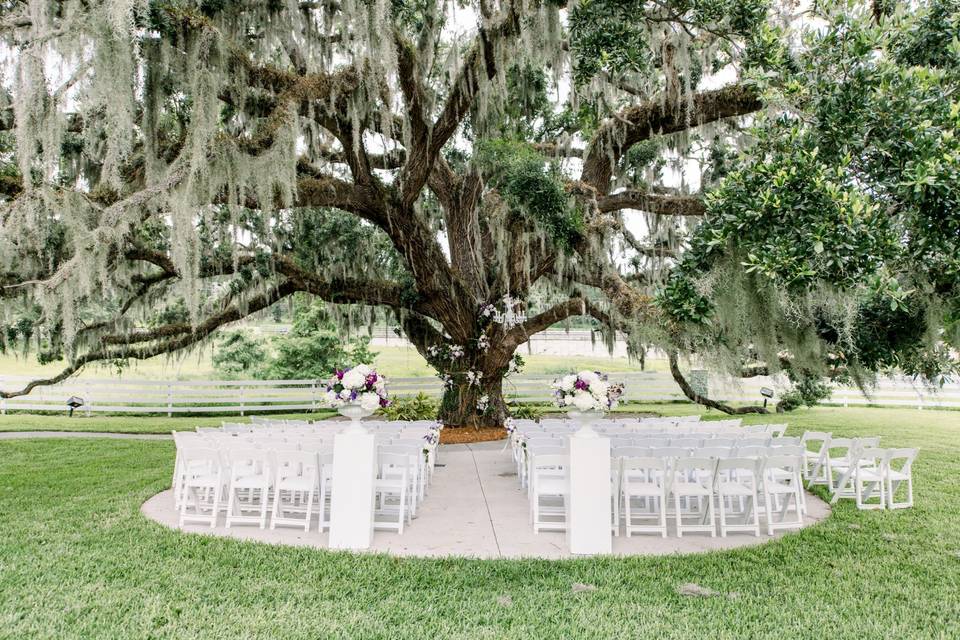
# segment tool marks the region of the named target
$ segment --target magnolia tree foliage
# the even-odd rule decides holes
[[[609,336],[622,330],[633,344],[656,345],[668,351],[674,376],[691,399],[734,412],[693,390],[679,370],[680,358],[693,355],[738,376],[785,371],[807,390],[825,374],[862,380],[893,367],[933,379],[951,369],[960,233],[957,124],[958,10],[955,0],[913,6],[818,3],[809,11],[759,0],[456,0],[108,0],[13,0],[0,4],[3,68],[0,275],[4,345],[32,344],[46,360],[66,359],[61,374],[1,393],[5,397],[65,379],[90,362],[142,358],[192,348],[225,326],[299,293],[319,297],[359,324],[370,307],[383,307],[448,384],[441,410],[448,424],[500,424],[506,416],[502,379],[517,367],[516,350],[530,335],[573,316],[592,316]]]

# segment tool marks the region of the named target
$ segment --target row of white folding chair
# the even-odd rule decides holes
[[[255,448],[244,442],[214,447],[202,441],[178,444],[179,467],[175,472],[174,492],[182,526],[187,521],[202,521],[214,527],[221,508],[226,509],[226,526],[251,522],[266,527],[268,508],[275,516],[271,528],[279,524],[291,524],[289,515],[293,509],[304,514],[304,518],[294,523],[309,528],[315,498],[319,498],[321,532],[326,521],[324,515],[329,479],[332,468],[332,452],[303,451],[290,448],[273,449]],[[245,515],[253,510],[254,515]],[[195,512],[190,513],[191,504]]]
[[[614,532],[618,533],[622,505],[626,533],[655,532],[667,536],[668,499],[673,496],[673,512],[679,537],[685,532],[702,531],[715,536],[717,525],[723,537],[730,531],[748,531],[760,535],[758,496],[762,496],[767,517],[767,530],[769,535],[780,529],[799,528],[803,522],[802,455],[788,455],[770,455],[759,458],[651,457],[631,457],[618,459],[611,485]],[[566,472],[569,457],[561,453],[534,455],[530,472],[531,520],[535,531],[565,528],[569,477]],[[743,515],[744,523],[730,522],[730,516]],[[644,522],[652,515],[657,522]],[[715,507],[720,511],[719,520],[715,516]],[[793,517],[789,517],[791,501]],[[774,516],[775,506],[779,521]]]
[[[807,432],[801,439],[805,448],[807,478],[810,486],[825,485],[835,497],[855,498],[851,489],[839,481],[857,464],[867,464],[855,462],[859,452],[865,449],[879,448],[880,437],[834,438],[831,433],[817,432]],[[820,443],[817,452],[807,451],[809,443]]]
[[[827,465],[829,482],[832,493],[831,503],[835,504],[842,498],[854,499],[859,509],[894,509],[911,507],[913,503],[912,465],[919,451],[913,448],[898,448],[884,449],[876,445],[879,438],[864,438],[848,442],[847,439],[831,439],[830,449],[845,451],[840,457],[831,457],[828,450]],[[900,486],[906,486],[906,498],[897,501],[896,494]],[[876,497],[878,501],[871,502],[871,497]]]
[[[178,449],[181,480],[175,489],[179,496],[180,526],[189,521],[201,521],[214,527],[222,507],[226,507],[226,526],[250,523],[266,528],[268,510],[272,515],[271,528],[281,525],[303,526],[305,531],[309,529],[316,499],[321,533],[329,524],[329,499],[331,494],[333,453],[284,450],[269,451],[238,446],[217,449],[188,445]],[[377,528],[395,528],[402,534],[404,521],[410,518],[410,507],[415,508],[416,488],[409,479],[414,476],[418,456],[407,451],[400,453],[388,450],[380,453],[378,478],[375,484],[379,506],[385,507],[390,495],[399,495],[397,519],[393,521],[375,520]],[[382,507],[377,513],[392,511]],[[397,478],[401,479],[403,485],[397,486]],[[226,504],[220,505],[225,496]]]
[[[767,533],[772,536],[776,530],[802,527],[805,505],[802,486],[802,456],[798,454],[771,453],[760,457],[729,456],[713,457],[699,456],[687,458],[641,457],[620,458],[622,500],[626,532],[628,536],[635,532],[656,532],[665,537],[669,496],[673,497],[673,510],[678,537],[685,531],[703,531],[715,536],[717,524],[722,537],[729,531],[745,531],[759,535],[760,529],[758,500],[762,497],[767,518]],[[657,523],[642,522],[638,524],[634,509],[646,511],[640,515],[648,522],[651,515],[656,516]],[[742,523],[730,522],[730,516],[742,516]],[[684,522],[689,516],[693,516],[694,522]]]

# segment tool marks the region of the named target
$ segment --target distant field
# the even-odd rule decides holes
[[[184,380],[213,379],[219,377],[212,365],[210,348],[205,350],[174,358],[162,356],[142,361],[133,361],[121,374],[123,378]],[[528,355],[520,351],[526,363],[524,372],[531,374],[557,374],[575,370],[587,369],[613,372],[638,371],[640,366],[624,358],[540,355]],[[375,362],[376,368],[388,377],[428,377],[436,374],[415,349],[402,347],[374,347],[378,355]],[[32,376],[53,375],[61,370],[63,363],[40,365],[32,354],[25,357],[18,357],[10,353],[0,355],[0,376]],[[88,366],[79,376],[90,378],[104,378],[115,377],[119,374],[114,366]],[[663,371],[667,368],[664,360],[647,360],[647,370]]]

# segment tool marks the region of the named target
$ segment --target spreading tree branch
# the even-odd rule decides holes
[[[763,107],[757,90],[750,85],[736,84],[720,89],[696,93],[689,102],[682,99],[676,104],[666,104],[659,101],[649,101],[626,109],[600,127],[589,145],[584,164],[581,180],[595,188],[599,195],[608,193],[614,168],[626,151],[635,144],[655,136],[682,131],[725,118],[755,112]]]

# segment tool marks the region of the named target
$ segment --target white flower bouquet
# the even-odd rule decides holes
[[[575,374],[569,374],[555,380],[552,384],[554,392],[554,403],[559,407],[583,412],[596,411],[606,411],[616,407],[623,391],[623,385],[618,383],[610,383],[607,376],[599,372],[589,371],[582,371]]]
[[[330,407],[341,407],[348,404],[358,404],[365,410],[371,413],[379,408],[389,406],[390,402],[386,387],[387,380],[367,365],[361,364],[354,367],[337,371],[327,380],[325,398]]]

